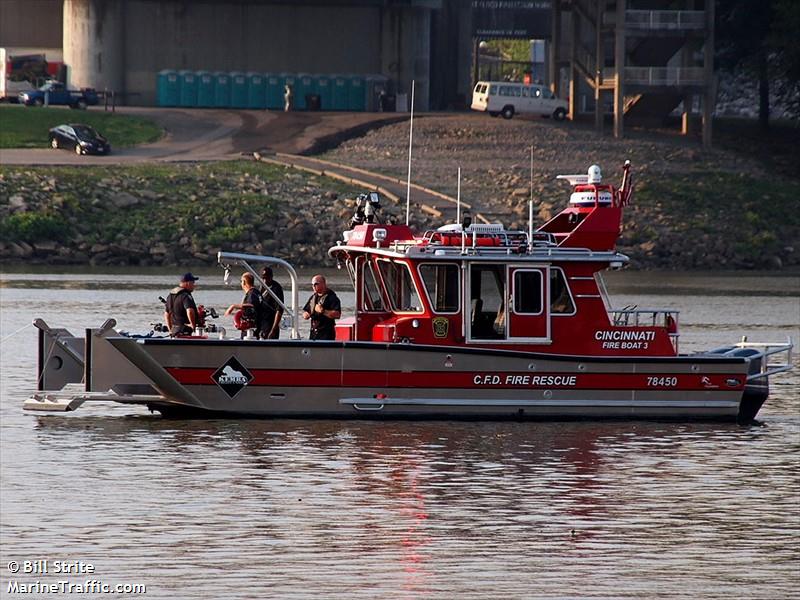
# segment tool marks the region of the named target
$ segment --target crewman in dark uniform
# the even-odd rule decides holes
[[[245,294],[241,303],[233,304],[228,307],[224,314],[227,316],[233,314],[234,311],[241,310],[243,319],[253,325],[241,325],[246,328],[241,330],[241,337],[245,338],[248,329],[253,329],[258,330],[258,323],[261,312],[261,296],[258,289],[254,285],[255,278],[251,272],[244,272],[241,278],[241,287]]]
[[[321,275],[315,275],[312,279],[312,285],[314,292],[305,305],[303,311],[303,319],[311,319],[311,327],[310,340],[335,340],[335,320],[341,317],[341,303],[335,292],[327,287],[325,278]]]
[[[192,335],[198,324],[198,312],[192,293],[196,286],[196,282],[199,278],[190,273],[185,273],[180,280],[179,286],[171,290],[166,301],[164,317],[171,336],[186,335]]]
[[[261,289],[261,311],[259,327],[259,335],[261,339],[278,339],[280,332],[280,324],[283,313],[283,309],[266,289]],[[284,303],[284,292],[282,287],[277,281],[273,279],[273,272],[272,268],[268,266],[264,266],[261,272],[261,277],[265,284],[280,301]]]

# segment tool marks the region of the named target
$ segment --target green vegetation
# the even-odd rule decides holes
[[[48,129],[60,124],[79,122],[93,126],[108,139],[113,147],[126,147],[155,141],[160,138],[163,132],[156,124],[149,120],[138,117],[106,112],[99,108],[92,108],[82,111],[60,108],[29,107],[10,105],[0,107],[0,148],[25,148],[48,147]]]
[[[280,166],[244,160],[218,163],[115,166],[35,167],[0,167],[0,256],[30,257],[45,262],[146,265],[150,264],[211,263],[220,249],[261,253],[281,251],[287,255],[296,244],[307,263],[323,261],[332,236],[339,230],[344,209],[342,203],[319,215],[314,212],[322,202],[355,193],[355,189],[330,179],[302,174]],[[21,256],[22,243],[38,248]],[[322,236],[314,235],[319,227],[329,227]]]
[[[717,267],[732,264],[739,266],[752,266],[785,254],[785,247],[796,245],[796,234],[800,229],[800,213],[789,208],[796,205],[797,186],[782,180],[756,178],[749,175],[713,171],[666,178],[651,178],[636,187],[633,210],[636,214],[625,227],[632,229],[626,235],[632,244],[642,240],[659,240],[665,251],[671,245],[664,243],[664,235],[671,235],[684,242],[672,248],[676,253],[690,253],[699,264]],[[651,223],[662,223],[660,234],[652,227]]]

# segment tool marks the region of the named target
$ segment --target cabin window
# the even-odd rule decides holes
[[[550,289],[551,305],[550,312],[553,314],[575,314],[575,306],[563,272],[560,268],[550,268]]]
[[[543,88],[542,91],[542,96],[546,99],[553,99],[554,95],[551,90],[547,88]]]
[[[497,86],[489,86],[489,95],[493,96],[497,95]]]
[[[529,97],[529,88],[525,87],[523,87],[522,90],[522,97],[526,97],[525,98]]]
[[[542,311],[542,276],[540,271],[526,270],[518,270],[514,272],[513,293],[514,302],[513,306],[515,314],[540,314]]]
[[[521,91],[520,87],[516,86],[512,88],[512,95],[516,97],[520,97],[521,93]]]
[[[418,268],[425,287],[431,307],[436,313],[457,313],[459,309],[459,270],[456,264],[423,264]]]
[[[380,288],[378,284],[373,264],[367,261],[361,265],[362,297],[362,303],[361,310],[368,312],[385,312],[384,302],[380,293]]]
[[[471,265],[470,278],[470,313],[468,317],[470,321],[470,336],[474,339],[505,339],[505,321],[506,309],[505,304],[506,272],[505,265],[485,264]]]
[[[509,96],[511,95],[509,86],[500,86],[499,95],[504,96]]]
[[[394,311],[399,312],[422,312],[422,305],[407,264],[382,260],[378,263],[383,282]]]

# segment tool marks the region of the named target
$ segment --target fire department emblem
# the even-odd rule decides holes
[[[447,337],[448,332],[449,328],[449,319],[442,317],[437,317],[432,320],[432,324],[434,337],[439,338],[443,338]]]
[[[224,391],[228,394],[230,398],[234,398],[241,390],[248,385],[253,378],[252,374],[232,355],[212,376],[212,380]]]

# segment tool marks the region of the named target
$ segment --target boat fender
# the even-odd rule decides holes
[[[244,317],[244,311],[240,309],[234,315],[234,327],[238,330],[242,331],[250,329],[254,329],[256,326],[255,322],[251,319]]]

